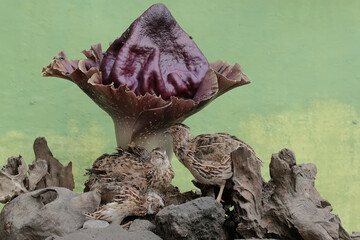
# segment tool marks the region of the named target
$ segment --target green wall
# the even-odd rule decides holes
[[[237,136],[254,147],[259,157],[264,160],[263,173],[268,180],[268,165],[271,154],[287,146],[296,152],[298,163],[314,162],[318,168],[316,186],[323,197],[330,201],[348,231],[360,230],[360,73],[359,69],[360,63],[360,1],[196,1],[164,1],[182,27],[192,36],[209,61],[220,59],[241,63],[244,71],[253,81],[250,85],[240,87],[226,94],[186,121],[195,134],[210,132],[225,131]],[[132,22],[155,1],[50,1],[46,0],[28,1],[0,0],[0,42],[0,163],[5,163],[8,156],[22,154],[29,164],[33,160],[32,143],[36,136],[45,136],[56,157],[65,163],[72,160],[76,179],[76,191],[82,190],[84,168],[89,167],[94,160],[104,152],[112,152],[115,146],[115,138],[111,119],[99,108],[73,83],[60,79],[41,77],[41,71],[60,50],[64,50],[71,59],[82,57],[81,51],[92,44],[100,42],[105,46],[123,32]],[[176,178],[174,182],[184,190],[193,188],[190,183],[191,175],[174,159]]]

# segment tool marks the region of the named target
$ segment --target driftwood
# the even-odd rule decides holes
[[[337,215],[331,214],[332,208],[329,202],[321,197],[314,186],[317,170],[315,164],[296,164],[295,155],[290,149],[284,149],[277,153],[272,155],[270,166],[270,170],[271,180],[267,183],[262,179],[260,169],[260,163],[256,160],[254,155],[247,148],[241,147],[232,154],[234,170],[234,175],[232,179],[233,189],[231,195],[234,208],[230,215],[238,237],[249,238],[266,238],[303,240],[342,239],[350,239],[349,234],[342,228],[340,220]]]
[[[251,151],[243,147],[241,147],[232,153],[234,174],[232,180],[233,186],[233,190],[231,193],[231,198],[234,205],[235,212],[240,221],[236,229],[236,231],[246,238],[257,237],[265,238],[264,229],[261,223],[262,204],[261,204],[264,181],[261,176],[261,164],[252,153]]]
[[[7,164],[0,171],[0,202],[5,203],[17,196],[23,193],[49,187],[64,187],[70,190],[74,190],[74,180],[72,172],[72,165],[71,161],[65,168],[56,158],[54,158],[48,146],[45,138],[39,136],[34,143],[34,150],[36,159],[33,163],[29,165],[28,175],[27,172],[27,167],[25,161],[21,156],[17,157],[10,157]]]
[[[27,182],[26,169],[26,164],[23,158],[20,156],[18,157],[11,157],[8,159],[8,163],[4,166],[0,172],[0,202],[5,203],[9,201],[16,196],[22,193],[27,192],[26,186]]]
[[[38,137],[34,143],[34,151],[36,160],[33,164],[29,166],[29,176],[35,175],[39,176],[35,179],[41,178],[36,184],[35,189],[39,189],[49,187],[63,187],[73,190],[75,185],[73,176],[72,171],[72,161],[65,167],[54,157],[50,150],[44,137]],[[43,165],[47,165],[47,172],[43,171],[44,169]],[[34,184],[31,186],[34,187]]]

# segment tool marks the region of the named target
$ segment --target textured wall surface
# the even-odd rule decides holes
[[[210,62],[220,59],[239,63],[253,82],[229,92],[186,121],[195,133],[228,132],[251,144],[264,161],[263,173],[267,179],[270,155],[285,147],[295,150],[298,163],[314,162],[318,168],[316,186],[323,197],[330,201],[348,231],[360,230],[360,113],[360,28],[359,1],[203,1],[164,1],[179,23],[194,39]],[[82,190],[84,168],[88,167],[101,153],[114,151],[115,139],[111,119],[98,107],[74,84],[61,79],[43,78],[40,72],[60,50],[64,50],[71,59],[81,58],[81,51],[100,41],[105,46],[117,37],[144,11],[155,1],[19,1],[1,0],[0,19],[0,163],[4,163],[9,156],[22,154],[29,164],[33,159],[32,144],[36,136],[45,136],[56,157],[64,162],[73,161],[77,192]],[[193,177],[173,158],[176,175],[175,183],[184,190],[192,188],[190,181]]]

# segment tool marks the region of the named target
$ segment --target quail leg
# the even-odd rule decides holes
[[[130,226],[133,222],[134,221],[130,221],[125,224],[121,225],[123,228],[128,230]]]
[[[224,190],[225,184],[224,184],[220,186],[220,188],[217,199],[215,200],[220,203],[221,202],[221,198]]]

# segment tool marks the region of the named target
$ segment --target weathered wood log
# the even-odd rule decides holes
[[[26,186],[27,184],[27,179],[26,172],[27,168],[24,159],[20,156],[16,157],[12,157],[8,158],[8,162],[0,171],[0,202],[5,203],[22,193],[27,192]]]
[[[73,190],[75,185],[73,176],[72,171],[72,161],[65,167],[55,158],[50,150],[44,137],[36,138],[33,146],[36,160],[29,168],[30,168],[29,172],[30,176],[38,169],[44,169],[41,167],[36,167],[39,165],[44,165],[44,159],[46,162],[47,168],[47,172],[41,171],[36,171],[38,177],[37,179],[41,176],[38,175],[43,175],[37,183],[33,183],[32,187],[36,184],[35,189],[39,189],[49,187],[64,187],[70,190]]]
[[[46,139],[42,137],[38,137],[34,143],[34,150],[36,159],[33,163],[29,165],[28,175],[27,172],[27,167],[25,161],[21,156],[17,157],[10,157],[7,164],[0,171],[0,203],[6,203],[17,196],[23,193],[49,187],[64,187],[70,190],[74,190],[74,178],[72,172],[72,165],[71,161],[65,168],[56,158],[54,158],[47,144]]]
[[[252,153],[244,147],[241,147],[232,154],[234,166],[234,175],[232,179],[234,185],[232,198],[235,208],[232,214],[237,216],[237,225],[236,230],[243,238],[258,238],[299,239],[309,240],[316,239],[322,240],[339,239],[350,239],[350,235],[341,227],[341,222],[337,215],[331,214],[332,208],[329,202],[321,197],[314,185],[317,170],[315,164],[296,164],[295,155],[290,149],[284,149],[277,153],[272,155],[270,166],[270,170],[271,180],[265,184],[261,177],[260,167]]]
[[[234,209],[240,219],[240,222],[235,230],[245,238],[258,237],[265,237],[266,230],[261,224],[262,212],[262,193],[264,181],[261,175],[261,162],[257,160],[255,155],[246,147],[241,147],[234,151],[231,155],[233,163],[233,171],[234,173],[232,179],[233,185],[233,189],[231,196],[234,205]]]

